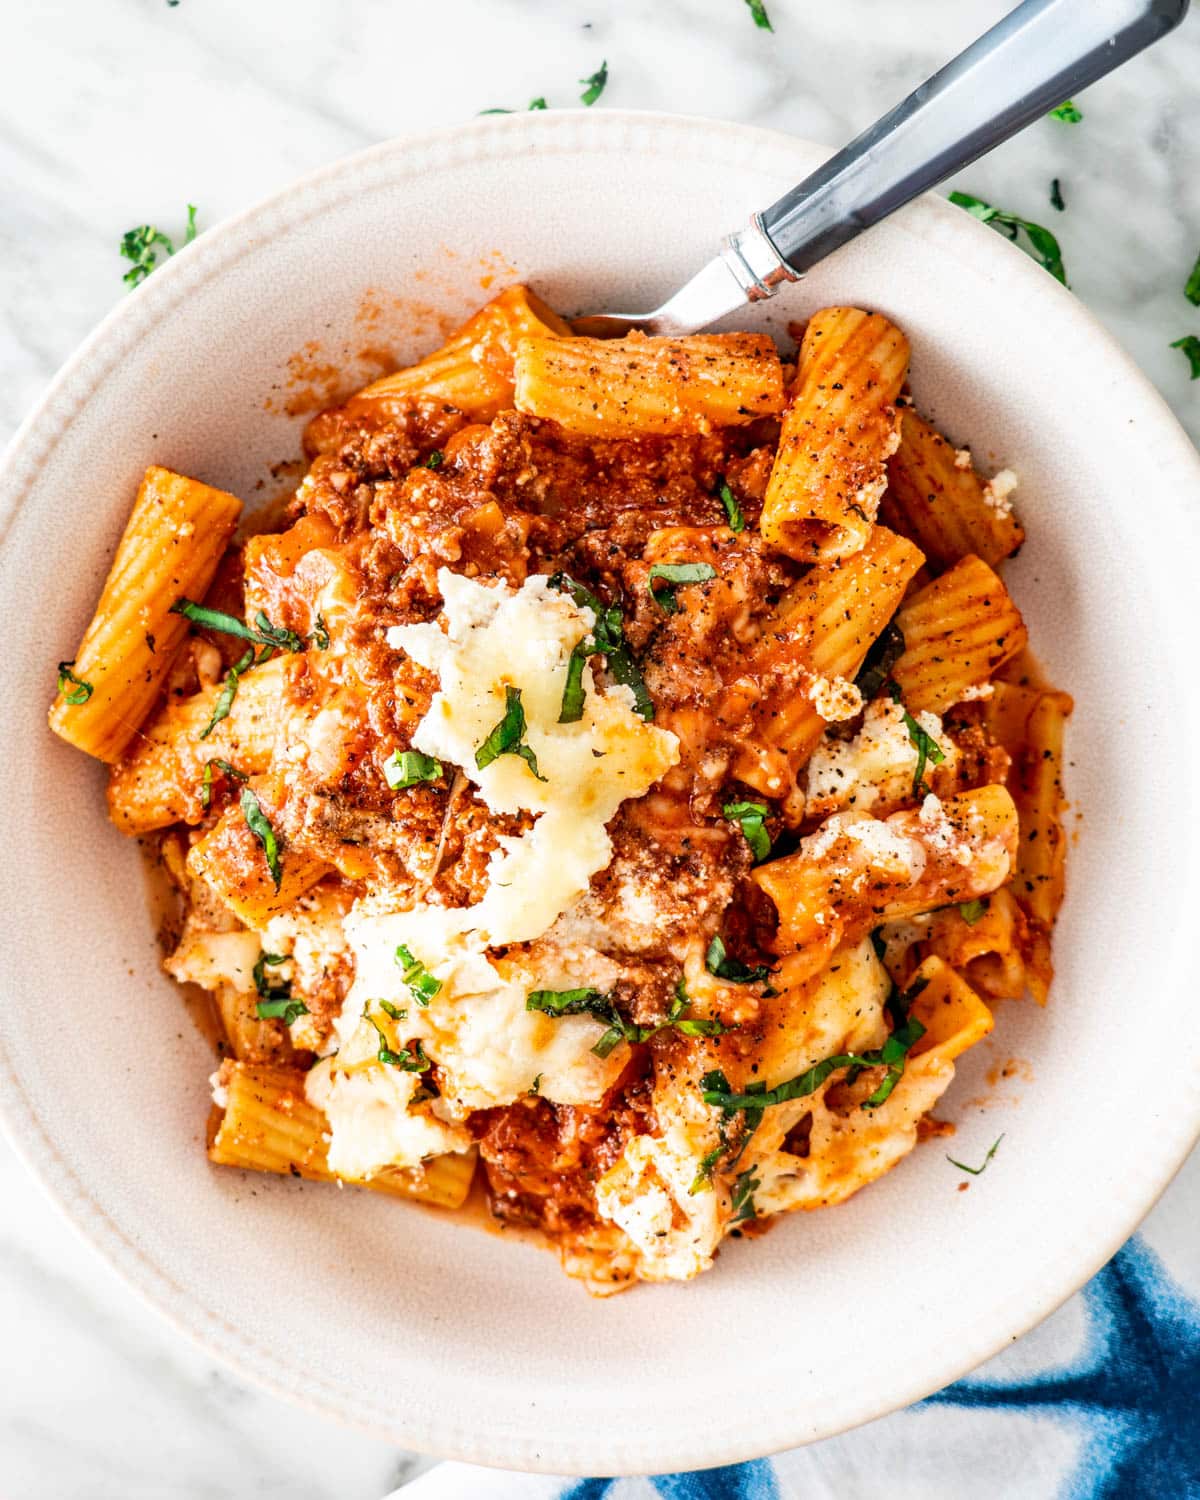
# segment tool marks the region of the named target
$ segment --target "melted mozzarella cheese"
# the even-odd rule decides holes
[[[472,1142],[467,1130],[438,1118],[431,1109],[413,1110],[409,1107],[419,1084],[419,1075],[377,1062],[349,1070],[339,1068],[340,1057],[323,1059],[307,1073],[305,1090],[308,1100],[324,1112],[332,1129],[327,1162],[332,1173],[352,1180],[365,1179],[382,1168],[393,1165],[416,1166],[429,1157],[468,1150]]]

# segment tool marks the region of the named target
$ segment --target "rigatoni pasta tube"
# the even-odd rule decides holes
[[[901,411],[900,445],[888,462],[888,487],[880,505],[879,520],[913,539],[935,566],[947,567],[971,553],[993,566],[1016,551],[1024,540],[1024,531],[1009,507],[994,499],[965,451],[961,456],[948,441],[910,408]]]
[[[939,957],[930,955],[920,966],[909,983],[908,989],[919,983],[923,986],[913,1001],[909,1013],[925,1027],[924,1035],[914,1044],[910,1054],[913,1058],[931,1052],[951,1062],[993,1030],[994,1021],[991,1012],[967,982]]]
[[[572,432],[603,438],[706,432],[715,427],[737,426],[782,410],[785,401],[781,361],[769,336],[740,333],[667,338],[633,335],[617,340],[529,338],[519,342],[515,367],[515,403],[517,410],[553,420]]]
[[[287,658],[278,656],[240,675],[228,714],[205,735],[221,695],[228,687],[228,679],[182,700],[168,700],[147,723],[131,753],[112,767],[107,794],[111,819],[122,831],[134,837],[181,821],[196,823],[204,815],[203,780],[206,762],[222,758],[245,776],[266,771],[270,766],[278,723]]]
[[[222,1069],[223,1113],[207,1154],[216,1164],[325,1181],[337,1180],[327,1166],[328,1125],[324,1114],[306,1101],[303,1071],[237,1062]],[[451,1208],[461,1207],[469,1191],[476,1163],[476,1151],[435,1156],[418,1168],[388,1168],[358,1185]]]
[[[249,825],[245,811],[239,803],[227,808],[213,828],[192,846],[187,858],[187,870],[193,879],[203,879],[222,902],[245,926],[258,931],[274,916],[294,905],[298,898],[331,871],[329,865],[289,843],[279,828],[274,789],[266,784],[271,778],[260,778],[250,784],[263,817],[276,839],[280,882],[276,887],[263,843]]]
[[[906,336],[883,316],[848,307],[832,307],[813,314],[802,341],[794,396],[786,412],[759,525],[763,535],[775,548],[802,562],[823,562],[851,554],[863,546],[871,532],[886,483],[885,463],[897,440],[895,402],[906,376],[910,349]]]
[[[896,614],[896,623],[904,637],[905,649],[891,671],[910,713],[927,710],[941,714],[972,689],[986,683],[999,666],[1024,649],[1028,635],[1022,617],[998,576],[979,558],[970,555],[908,599]]]
[[[383,420],[399,415],[416,397],[434,398],[455,407],[478,421],[489,421],[513,402],[513,365],[518,340],[533,335],[551,338],[570,334],[570,327],[527,287],[517,285],[507,288],[478,311],[438,349],[418,363],[377,380],[352,397],[343,410],[352,414],[376,414]],[[323,451],[339,430],[335,412],[320,415],[309,427],[304,441],[310,452]]]
[[[201,598],[208,589],[242,508],[235,496],[155,465],[147,469],[95,612],[70,666],[75,686],[66,680],[49,713],[50,728],[60,737],[97,758],[111,763],[122,755],[158,696],[189,622],[169,611],[180,597]]]
[[[768,680],[785,677],[795,663],[821,677],[854,677],[870,648],[899,605],[907,585],[922,564],[922,554],[911,542],[882,527],[875,527],[864,547],[848,559],[815,567],[788,591],[752,653],[753,670]],[[804,692],[783,693],[768,686],[763,699],[762,732],[771,744],[787,752],[797,767],[812,751],[827,725]]]

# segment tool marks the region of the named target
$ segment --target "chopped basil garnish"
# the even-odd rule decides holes
[[[928,794],[929,789],[923,780],[927,763],[940,764],[945,761],[945,754],[937,742],[908,711],[904,709],[903,720],[911,741],[917,750],[917,762],[913,778],[913,797],[921,797]],[[898,685],[894,681],[890,685],[891,695],[896,703],[901,705],[901,691]]]
[[[512,754],[522,758],[538,781],[546,781],[539,771],[534,750],[521,742],[527,728],[525,715],[521,700],[521,690],[505,684],[506,707],[503,717],[488,735],[475,754],[476,768],[483,769],[505,754]]]
[[[709,581],[716,577],[716,570],[712,565],[705,563],[654,564],[649,571],[648,584],[652,596],[665,612],[671,614],[677,613],[680,607],[674,591],[678,586]],[[655,589],[655,582],[658,578],[664,580],[668,587]]]
[[[291,993],[291,982],[285,981],[277,985],[272,984],[268,979],[265,972],[267,966],[277,967],[290,961],[291,955],[283,954],[274,954],[262,951],[252,970],[254,985],[259,996],[268,999],[289,998]]]
[[[93,684],[79,677],[71,670],[75,664],[74,659],[58,663],[57,690],[67,703],[73,706],[77,706],[85,702],[91,697],[94,690]]]
[[[202,808],[207,810],[210,806],[214,768],[235,780],[243,782],[247,779],[246,774],[238,770],[225,759],[215,758],[206,762],[201,783],[200,804]]]
[[[397,1051],[392,1049],[388,1035],[370,1011],[370,1002],[366,1002],[363,1009],[363,1017],[375,1028],[379,1041],[377,1056],[378,1061],[408,1072],[422,1072],[431,1066],[431,1060],[425,1055],[421,1041],[417,1040],[411,1048],[405,1047]]]
[[[584,655],[599,654],[605,657],[608,670],[617,682],[631,689],[635,699],[634,710],[648,722],[654,718],[654,706],[641,673],[624,638],[622,614],[618,605],[603,606],[591,591],[566,574],[559,572],[550,577],[550,586],[569,594],[578,607],[591,609],[596,622],[592,637],[575,648]],[[576,707],[574,695],[569,699],[567,690],[571,687],[571,671],[569,667],[567,686],[564,690],[563,711],[558,722],[577,722],[565,714]],[[577,669],[580,688],[582,681],[582,666]]]
[[[539,1073],[535,1077],[530,1087],[527,1092],[529,1096],[534,1097],[539,1096],[543,1074]]]
[[[265,661],[272,653],[274,648],[266,646],[256,659],[253,647],[247,650],[229,670],[214,705],[213,713],[206,727],[201,731],[199,738],[203,740],[211,734],[218,724],[228,717],[234,703],[242,674],[252,665]]]
[[[959,914],[966,923],[972,926],[980,920],[986,909],[986,901],[977,898],[958,905]]]
[[[1066,204],[1062,192],[1060,179],[1056,177],[1052,180],[1050,189],[1049,200],[1052,207],[1059,211],[1065,210]]]
[[[414,750],[397,751],[384,763],[383,772],[386,783],[392,791],[404,790],[420,783],[438,780],[444,775],[444,768],[438,760]]]
[[[978,1167],[971,1167],[947,1155],[946,1159],[961,1170],[971,1175],[981,1175],[986,1169],[995,1155],[1004,1136],[1003,1132],[996,1140],[989,1149],[982,1164]]]
[[[771,839],[765,828],[765,820],[768,814],[766,804],[745,801],[726,804],[721,809],[726,820],[738,822],[757,864],[769,857],[771,849]]]
[[[722,938],[718,935],[713,937],[707,950],[705,962],[707,971],[717,977],[731,983],[757,983],[766,981],[772,972],[771,968],[766,965],[748,966],[728,956]]]
[[[575,723],[582,719],[585,706],[586,694],[583,682],[583,670],[596,643],[590,638],[586,638],[575,644],[568,662],[567,677],[564,685],[558,723]]]
[[[769,1090],[735,1093],[707,1087],[703,1094],[705,1102],[731,1112],[742,1110],[758,1110],[810,1095],[822,1086],[834,1072],[842,1068],[887,1065],[888,1073],[881,1085],[863,1104],[864,1108],[880,1105],[889,1097],[900,1077],[908,1051],[926,1030],[919,1021],[912,1019],[892,1034],[881,1048],[858,1054],[851,1053],[837,1054],[814,1065],[803,1073]]]
[[[529,111],[545,110],[548,106],[545,98],[540,96],[531,101],[527,107]],[[513,110],[505,108],[491,108],[478,111],[479,115],[505,114],[513,113]]]
[[[726,480],[722,480],[720,484],[718,494],[726,515],[729,527],[735,533],[742,533],[745,528],[745,520],[739,504]]]
[[[330,637],[326,623],[322,614],[317,613],[310,638],[318,650],[328,650],[330,645]]]
[[[1082,113],[1074,103],[1069,99],[1049,112],[1049,117],[1065,123],[1076,124],[1081,122],[1083,118]]]
[[[127,231],[123,235],[119,248],[119,255],[133,263],[131,269],[124,274],[123,279],[128,286],[135,287],[155,269],[157,262],[157,248],[163,249],[168,258],[176,253],[173,241],[164,233],[152,225],[142,225]],[[197,233],[195,219],[197,211],[195,205],[187,204],[187,224],[184,241],[185,245],[195,239]]]
[[[1190,378],[1194,380],[1200,378],[1200,338],[1189,334],[1171,343],[1170,347],[1180,349],[1188,360],[1191,372]]]
[[[444,460],[444,455],[442,451],[435,449],[427,457],[424,462],[424,466],[431,470],[435,470],[441,466]]]
[[[1184,289],[1184,294],[1188,301],[1195,305],[1200,306],[1200,256],[1198,256],[1186,283]]]
[[[402,978],[417,1004],[422,1007],[428,1006],[430,1000],[438,994],[443,984],[430,973],[425,965],[413,955],[406,945],[399,944],[395,953],[395,961],[402,970]]]
[[[207,607],[185,598],[179,598],[171,607],[171,612],[182,615],[194,624],[206,627],[221,633],[228,633],[264,646],[296,652],[303,649],[303,641],[296,633],[284,627],[274,626],[261,609],[256,615],[253,627],[231,615]]]
[[[872,700],[883,688],[890,678],[893,669],[905,650],[905,641],[901,628],[893,622],[888,624],[872,644],[855,679],[855,683],[865,703]]]
[[[673,1028],[688,1036],[716,1037],[731,1029],[716,1019],[682,1018],[689,1002],[681,979],[668,1015],[662,1022],[641,1026],[627,1020],[616,1007],[613,996],[588,987],[562,991],[536,990],[528,993],[525,1009],[560,1016],[587,1014],[606,1025],[607,1029],[591,1050],[599,1058],[606,1058],[621,1041],[632,1044],[645,1042],[663,1030]]]
[[[256,1002],[256,1014],[261,1019],[279,1019],[289,1028],[301,1015],[308,1013],[308,1009],[304,1002],[283,997],[275,999],[261,999]]]
[[[384,1013],[392,1019],[397,1021],[401,1021],[407,1018],[408,1013],[406,1009],[399,1008],[387,1000],[379,1000],[379,1004]]]
[[[755,24],[758,28],[773,32],[773,27],[766,10],[764,0],[745,0]]]
[[[253,790],[246,786],[241,793],[240,806],[247,826],[262,846],[267,865],[276,891],[280,889],[282,876],[280,856],[277,837]]]
[[[973,195],[956,191],[949,194],[949,200],[985,223],[991,223],[1014,241],[1018,240],[1020,232],[1024,231],[1034,258],[1061,283],[1065,286],[1067,282],[1060,246],[1054,235],[1042,226],[998,209]]]
[[[731,1194],[731,1206],[733,1213],[730,1223],[734,1224],[757,1217],[757,1212],[753,1197],[754,1191],[761,1186],[761,1179],[755,1176],[755,1168],[751,1167],[739,1174],[735,1181]]]
[[[603,92],[607,82],[608,76],[607,63],[605,59],[597,71],[588,77],[579,81],[585,85],[584,91],[581,95],[581,102],[586,106],[591,106],[597,101]]]

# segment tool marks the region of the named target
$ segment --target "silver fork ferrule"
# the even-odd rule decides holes
[[[721,256],[749,302],[769,299],[782,285],[800,279],[800,275],[785,262],[764,230],[760,215],[754,214],[746,227],[727,236],[722,241]]]

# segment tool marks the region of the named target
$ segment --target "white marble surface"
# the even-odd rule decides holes
[[[0,440],[6,439],[76,344],[125,292],[116,247],[123,229],[147,220],[178,233],[187,200],[199,205],[201,227],[244,207],[308,169],[389,136],[544,95],[552,107],[577,103],[580,80],[607,58],[611,79],[600,105],[674,110],[751,121],[834,143],[847,139],[1010,7],[1003,0],[768,0],[776,32],[758,31],[738,0],[263,0],[41,0],[35,5],[3,0],[4,86],[0,93]],[[0,1495],[6,1500],[216,1500],[253,1495],[303,1500],[375,1500],[425,1463],[242,1386],[150,1313],[67,1229],[0,1140]],[[1200,245],[1200,19],[1193,15],[1178,35],[1082,97],[1083,125],[1043,122],[971,170],[958,185],[1058,232],[1074,289],[1134,355],[1196,438],[1200,440],[1200,388],[1169,341],[1200,327],[1181,290]],[[1069,208],[1057,214],[1046,201],[1051,177],[1059,176]]]

